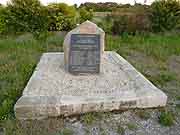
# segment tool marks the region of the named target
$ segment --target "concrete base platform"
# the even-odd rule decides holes
[[[160,107],[165,106],[167,101],[167,97],[162,91],[157,88],[124,59],[115,52],[106,52],[103,56],[101,67],[101,74],[94,74],[80,75],[76,76],[68,73],[64,70],[64,53],[44,53],[39,63],[27,85],[25,89],[21,98],[17,102],[14,108],[15,110],[15,114],[18,119],[41,119],[49,117],[53,117],[62,115],[67,116],[75,114],[80,114],[88,112],[103,112],[122,109],[133,108],[145,108]]]

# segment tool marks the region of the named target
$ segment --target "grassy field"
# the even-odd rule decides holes
[[[122,56],[124,57],[132,64],[151,81],[158,87],[162,89],[169,97],[167,109],[174,114],[178,118],[180,111],[179,106],[175,106],[174,103],[175,101],[180,100],[180,35],[176,34],[167,34],[159,35],[150,34],[142,36],[144,35],[131,36],[125,35],[121,37],[117,36],[107,35],[106,38],[106,50],[116,51]],[[6,37],[0,38],[0,117],[1,123],[3,123],[14,117],[13,108],[14,104],[21,95],[24,88],[41,56],[45,52],[62,51],[63,36],[56,34],[50,34],[46,40],[36,40],[29,34],[25,34],[17,37]]]

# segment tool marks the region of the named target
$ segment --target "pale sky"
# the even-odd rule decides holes
[[[134,0],[40,0],[43,4],[48,5],[46,4],[54,2],[59,3],[66,3],[70,5],[76,4],[80,5],[81,3],[90,2],[97,2],[95,3],[100,2],[115,2],[125,4],[127,3],[134,4]],[[144,1],[146,1],[146,4],[149,4],[153,2],[154,0],[136,0],[137,3],[144,3]],[[6,4],[7,1],[10,1],[8,0],[0,0],[1,5],[2,4]]]

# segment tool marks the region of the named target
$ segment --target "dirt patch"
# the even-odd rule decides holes
[[[141,52],[135,51],[130,51],[129,55],[127,57],[128,61],[131,63],[139,70],[144,74],[148,76],[155,76],[160,73],[159,66],[159,65],[152,57],[148,56]]]
[[[168,60],[168,67],[170,71],[176,73],[179,78],[180,78],[180,56],[171,56]]]
[[[21,120],[23,121],[15,120],[11,120],[5,121],[7,122],[3,124],[4,129],[7,134],[8,135],[56,135],[55,133],[62,129],[64,124],[63,125],[64,121],[62,118],[47,118],[49,119],[41,120]]]
[[[5,135],[5,130],[4,129],[0,127],[0,135]]]

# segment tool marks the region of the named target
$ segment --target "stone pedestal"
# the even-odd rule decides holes
[[[41,119],[50,117],[61,116],[61,115],[66,116],[85,113],[90,112],[105,112],[115,110],[131,108],[145,108],[160,107],[165,106],[167,101],[167,97],[161,90],[157,88],[124,59],[115,52],[105,52],[102,56],[102,68],[100,74],[96,74],[80,75],[76,76],[69,73],[65,72],[64,65],[64,53],[45,53],[42,57],[27,85],[25,89],[21,98],[17,102],[14,108],[16,117],[19,119]]]

